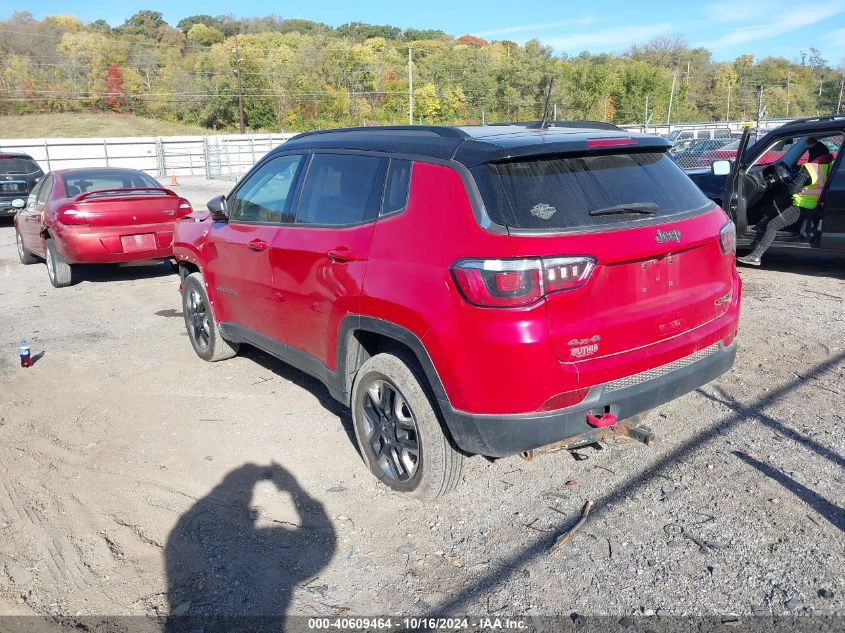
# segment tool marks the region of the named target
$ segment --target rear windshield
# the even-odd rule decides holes
[[[547,158],[491,163],[474,168],[473,172],[491,219],[498,224],[520,229],[565,230],[631,224],[701,210],[713,205],[668,156],[661,152],[620,153]]]
[[[84,172],[71,172],[63,176],[64,187],[68,196],[73,196],[92,191],[132,188],[143,188],[148,187],[161,188],[161,184],[153,178],[142,172],[130,171],[123,172],[117,171],[86,171]]]
[[[30,159],[15,157],[9,158],[0,158],[0,174],[38,176],[44,175],[42,171],[36,162]]]

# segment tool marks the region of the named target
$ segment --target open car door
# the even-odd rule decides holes
[[[822,249],[845,252],[845,170],[842,165],[843,156],[838,156],[832,165],[828,177],[828,186],[820,201],[822,216],[822,228],[820,245]]]
[[[751,128],[746,126],[743,131],[731,171],[725,181],[725,185],[722,194],[723,207],[729,214],[735,223],[737,236],[745,235],[748,225],[749,192],[743,190],[748,188],[743,186],[748,162],[745,155],[750,142]]]

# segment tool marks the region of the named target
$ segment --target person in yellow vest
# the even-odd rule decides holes
[[[792,204],[769,221],[764,234],[759,240],[750,254],[736,259],[740,263],[753,266],[760,266],[762,256],[775,240],[777,232],[797,222],[800,218],[816,208],[827,179],[829,169],[834,159],[827,146],[810,136],[807,141],[808,160],[793,179],[789,188]]]

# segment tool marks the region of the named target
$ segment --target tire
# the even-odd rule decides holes
[[[39,258],[35,255],[24,248],[20,234],[16,228],[16,244],[20,262],[25,265],[31,265],[39,262]]]
[[[401,353],[379,353],[366,361],[357,373],[352,390],[352,417],[357,440],[364,460],[376,478],[392,489],[423,500],[432,500],[448,492],[455,487],[460,479],[464,456],[453,444],[441,421],[433,399],[429,394],[427,381],[415,357]]]
[[[228,359],[234,357],[238,353],[239,345],[225,340],[220,333],[218,324],[215,320],[210,308],[210,304],[201,273],[196,272],[189,275],[184,279],[182,294],[183,311],[187,332],[193,348],[197,355],[204,360],[214,362]]]
[[[71,265],[66,262],[58,252],[52,240],[48,238],[45,242],[46,263],[48,274],[51,283],[54,287],[58,288],[70,286],[72,282],[72,270]]]

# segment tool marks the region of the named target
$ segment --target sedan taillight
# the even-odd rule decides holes
[[[503,259],[461,259],[452,266],[452,274],[461,293],[470,304],[483,307],[516,307],[531,304],[549,293],[579,288],[586,282],[596,263],[593,257],[571,257],[530,258],[513,260]]]
[[[66,225],[84,225],[88,224],[88,220],[87,213],[72,206],[68,206],[59,209],[57,216],[58,221]]]
[[[192,207],[189,201],[181,197],[179,206],[177,217],[181,218],[186,216],[192,213],[193,211]]]

